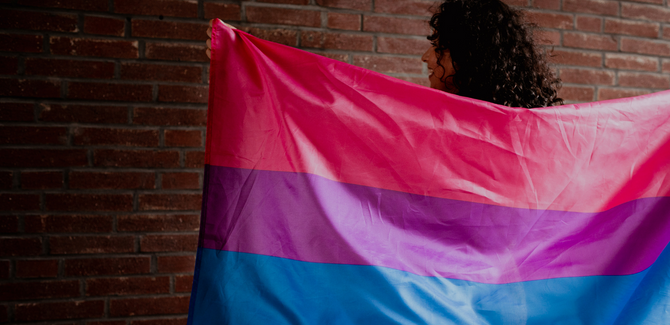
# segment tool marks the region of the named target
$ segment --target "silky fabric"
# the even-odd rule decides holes
[[[197,324],[663,324],[670,316],[669,252],[670,229],[670,91],[626,99],[535,109],[511,108],[437,91],[293,48],[261,40],[217,22],[213,26],[205,170],[200,237],[188,323]]]

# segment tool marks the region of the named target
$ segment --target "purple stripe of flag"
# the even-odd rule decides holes
[[[670,197],[638,199],[599,213],[587,213],[513,208],[424,196],[364,186],[341,183],[310,174],[253,170],[208,166],[205,190],[201,245],[206,248],[266,255],[311,262],[382,266],[426,276],[438,276],[487,283],[505,283],[552,278],[599,275],[624,275],[640,272],[652,264],[670,240]]]

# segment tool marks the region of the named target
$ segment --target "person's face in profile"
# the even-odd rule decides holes
[[[437,54],[435,51],[436,47],[432,46],[422,55],[422,61],[426,62],[429,74],[428,76],[430,83],[430,87],[436,89],[456,94],[458,92],[457,88],[453,85],[453,75],[455,71],[449,50],[444,50],[439,65],[438,63]]]

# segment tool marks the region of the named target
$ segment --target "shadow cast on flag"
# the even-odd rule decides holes
[[[510,108],[430,89],[296,49],[265,41],[217,23],[213,27],[205,176],[200,236],[188,324],[665,324],[670,316],[670,91],[633,98],[539,109]]]

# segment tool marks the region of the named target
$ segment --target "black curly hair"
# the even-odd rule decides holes
[[[451,77],[460,95],[513,107],[532,108],[559,105],[563,104],[563,100],[556,95],[561,85],[560,81],[549,67],[544,54],[536,45],[532,34],[533,26],[526,21],[520,11],[511,8],[500,0],[446,0],[436,10],[429,23],[434,32],[428,38],[434,46],[439,64],[445,50],[449,49],[456,73],[450,76],[441,76],[443,81]]]

